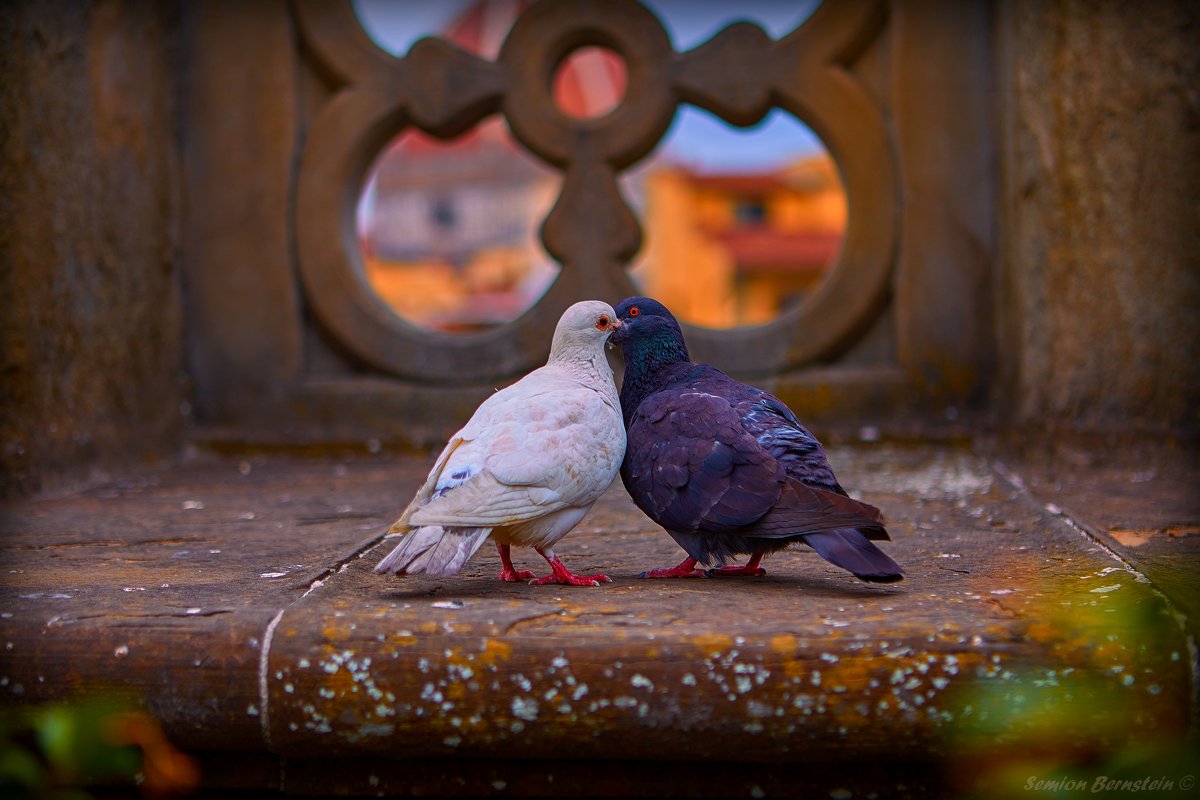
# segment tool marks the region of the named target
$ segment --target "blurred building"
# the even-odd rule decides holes
[[[667,302],[680,316],[695,324],[718,328],[764,324],[805,299],[818,288],[837,257],[846,224],[846,198],[834,162],[826,154],[802,159],[772,172],[707,174],[664,164],[645,172],[646,256],[632,274],[644,293]]]
[[[359,208],[359,232],[367,279],[373,288],[399,315],[422,326],[449,331],[480,329],[511,321],[533,305],[550,285],[559,269],[541,247],[537,231],[558,194],[560,175],[526,153],[512,138],[500,118],[494,117],[453,141],[442,142],[414,130],[401,134],[380,157],[371,175]],[[578,51],[559,72],[554,88],[557,105],[575,117],[595,116],[615,106],[624,93],[624,66],[616,56],[594,47]],[[440,35],[465,50],[489,58],[495,58],[506,34],[529,0],[481,0],[467,7]]]
[[[466,330],[508,322],[534,303],[549,285],[558,270],[538,244],[536,227],[529,222],[543,217],[552,204],[560,183],[557,175],[520,151],[497,118],[448,144],[414,132],[400,137],[379,159],[360,209],[360,236],[367,278],[374,290],[401,316],[423,326],[446,330]]]

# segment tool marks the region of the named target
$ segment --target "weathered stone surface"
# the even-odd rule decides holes
[[[0,493],[57,489],[88,478],[96,470],[127,470],[176,451],[183,421],[182,324],[179,275],[176,264],[178,175],[174,125],[173,5],[160,3],[109,0],[105,2],[5,3],[0,10],[0,378]]]
[[[1076,449],[1063,448],[1056,454],[1034,458],[1028,451],[1016,461],[1018,473],[1025,476],[1030,493],[1066,521],[1145,575],[1185,617],[1192,636],[1200,638],[1200,582],[1196,581],[1200,554],[1200,463],[1194,448],[1161,448],[1129,447],[1102,454]]]
[[[1004,111],[1004,234],[1006,285],[998,303],[1008,328],[1002,338],[1011,382],[1000,409],[1021,425],[1098,430],[1134,425],[1154,429],[1200,426],[1200,279],[1200,123],[1196,88],[1200,83],[1200,48],[1195,47],[1200,7],[1185,1],[1148,4],[1058,1],[999,4],[1005,58],[1000,72]]]
[[[500,583],[494,550],[484,548],[460,575],[445,579],[375,575],[370,569],[390,545],[379,538],[428,468],[429,456],[307,461],[282,458],[203,459],[164,473],[64,498],[11,502],[2,507],[0,698],[25,703],[114,688],[144,700],[179,744],[207,754],[209,786],[338,793],[415,785],[438,794],[501,783],[535,795],[552,774],[560,787],[587,780],[614,793],[664,785],[661,771],[632,766],[631,783],[595,766],[595,761],[713,764],[712,795],[759,786],[776,797],[819,785],[822,795],[851,780],[865,792],[891,785],[934,786],[964,753],[964,727],[985,701],[1062,685],[1083,694],[1082,707],[1047,726],[1045,715],[1019,716],[988,741],[989,758],[1051,735],[1057,752],[1105,752],[1182,736],[1192,716],[1192,657],[1174,603],[1048,502],[1069,503],[1051,483],[962,447],[877,445],[833,448],[830,455],[846,485],[886,511],[894,541],[886,548],[908,572],[906,582],[884,586],[862,584],[804,550],[772,557],[765,579],[642,581],[639,571],[679,560],[679,550],[614,487],[558,551],[576,572],[606,571],[614,582],[597,589]],[[1119,489],[1127,475],[1085,470],[1089,492],[1112,497],[1110,513],[1132,527],[1153,525],[1156,509]],[[1183,522],[1200,524],[1180,485],[1143,474],[1142,484]],[[520,566],[546,570],[534,553],[517,551]],[[821,762],[820,780],[800,769]],[[1170,465],[1150,458],[1142,470]]]
[[[396,503],[387,492],[369,499],[370,506],[352,505],[368,499],[348,488],[348,481],[380,487],[356,469],[353,479],[337,463],[296,464],[265,474],[249,461],[203,464],[115,484],[58,500],[29,501],[0,507],[0,572],[3,576],[3,664],[4,698],[28,701],[49,700],[83,692],[114,693],[145,702],[159,718],[170,721],[171,735],[185,748],[250,749],[261,747],[260,660],[262,642],[273,617],[329,573],[388,522]],[[405,474],[391,467],[386,481]]]

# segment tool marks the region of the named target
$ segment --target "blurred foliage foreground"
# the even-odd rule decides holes
[[[110,699],[86,699],[76,702],[0,710],[0,796],[36,800],[83,800],[92,796],[83,787],[111,789],[136,787],[146,797],[162,797],[190,791],[199,784],[199,771],[193,759],[172,747],[158,723],[143,711]]]
[[[956,717],[946,742],[948,778],[957,796],[981,799],[1050,796],[1055,798],[1094,797],[1195,797],[1200,758],[1194,719],[1197,687],[1191,681],[1196,642],[1184,633],[1185,622],[1135,572],[1120,568],[1108,568],[1076,585],[1043,587],[1024,636],[1042,645],[1047,657],[1040,661],[991,659],[952,697]]]

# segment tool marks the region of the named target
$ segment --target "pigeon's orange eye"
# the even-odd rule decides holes
[[[602,331],[607,329],[610,324],[610,320],[609,315],[603,314],[598,317],[595,328]]]
[[[628,311],[628,315],[631,317],[637,317],[640,313],[640,309],[636,306],[632,306]]]

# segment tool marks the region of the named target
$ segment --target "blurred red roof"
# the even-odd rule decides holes
[[[841,233],[805,232],[782,232],[764,228],[739,228],[715,234],[714,238],[726,247],[740,270],[758,272],[772,272],[823,271],[838,253],[842,238]]]

